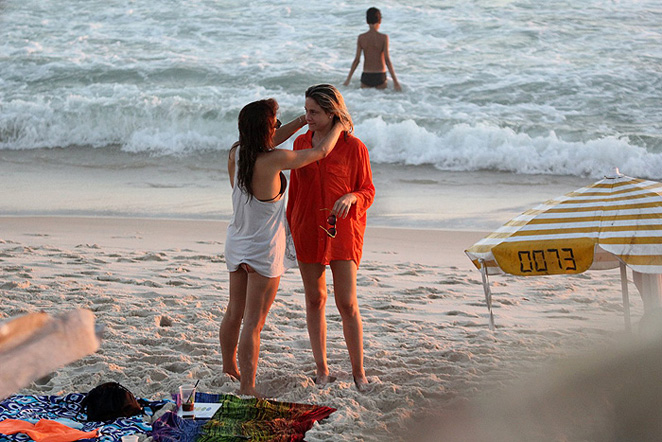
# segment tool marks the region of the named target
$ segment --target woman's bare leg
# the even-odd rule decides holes
[[[368,383],[364,370],[363,363],[363,336],[362,321],[359,309],[356,290],[357,267],[355,261],[332,261],[330,264],[333,276],[335,300],[338,309],[342,319],[343,331],[350,358],[354,380],[359,390],[364,385]]]
[[[255,386],[255,380],[260,348],[260,335],[266,320],[267,315],[276,295],[280,278],[268,278],[254,272],[248,274],[244,318],[244,322],[239,341],[239,366],[241,370],[240,394],[259,396]]]
[[[327,299],[327,295],[325,273],[325,266],[318,263],[307,263],[299,262],[299,267],[303,282],[305,292],[306,306],[306,314],[307,326],[312,350],[316,365],[317,377],[317,383],[324,384],[331,381],[327,362],[326,341],[327,328],[325,314],[325,308]]]
[[[247,278],[247,274],[242,268],[234,272],[230,272],[230,280],[229,301],[219,329],[219,338],[220,342],[223,366],[223,372],[237,379],[240,379],[240,374],[237,365],[237,346],[240,332],[241,324],[244,313],[246,297]]]

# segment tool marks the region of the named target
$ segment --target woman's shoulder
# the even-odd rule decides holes
[[[345,133],[341,138],[348,146],[357,149],[367,149],[364,143],[357,137],[351,133],[349,133],[345,132]]]
[[[234,143],[233,144],[229,150],[229,154],[228,157],[230,161],[234,161],[236,157],[236,154],[240,145],[238,141]]]

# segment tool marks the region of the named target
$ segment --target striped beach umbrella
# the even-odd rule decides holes
[[[490,316],[490,326],[493,327],[488,275],[503,273],[524,276],[567,274],[575,274],[594,269],[607,269],[621,267],[622,284],[627,325],[629,329],[629,316],[625,265],[641,274],[662,274],[662,183],[623,176],[615,168],[612,174],[593,184],[548,201],[519,215],[465,251],[477,268],[481,270]]]

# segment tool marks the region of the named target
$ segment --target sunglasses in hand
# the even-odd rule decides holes
[[[319,227],[326,232],[327,235],[332,238],[335,238],[337,233],[336,225],[337,219],[335,214],[330,214],[326,219],[327,225],[328,225],[325,229],[325,227],[320,225]],[[319,210],[326,210],[330,211],[330,209],[323,208]]]

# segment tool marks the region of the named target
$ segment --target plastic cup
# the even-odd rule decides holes
[[[186,384],[179,387],[179,392],[181,404],[182,414],[186,416],[186,415],[191,416],[194,414],[194,408],[196,387],[194,385],[190,385]]]
[[[122,442],[138,442],[139,436],[137,435],[126,435],[121,437]]]

